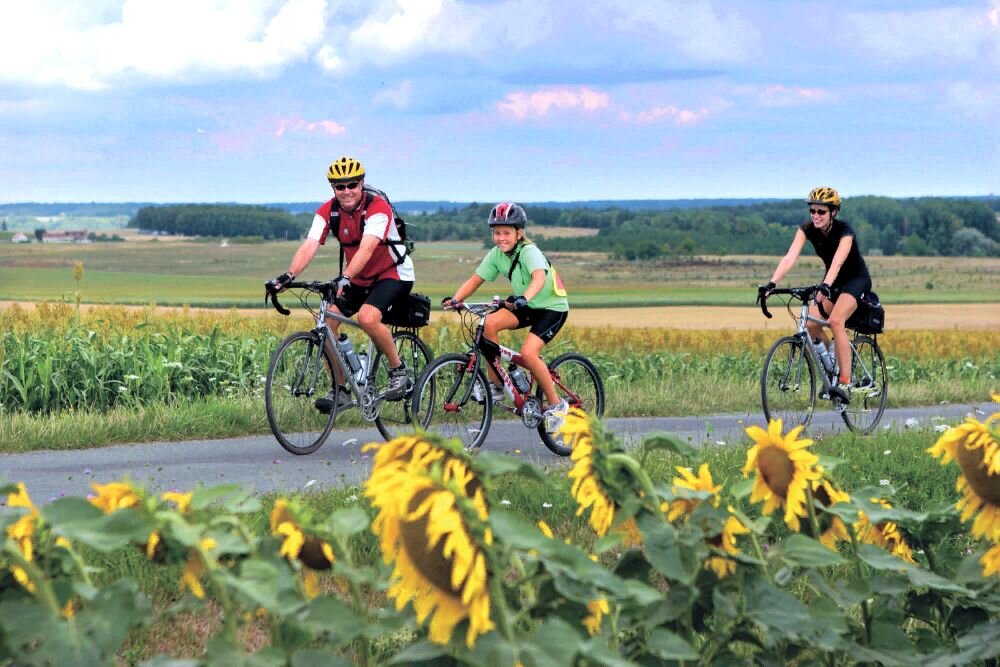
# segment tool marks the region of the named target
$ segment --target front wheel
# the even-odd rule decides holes
[[[566,401],[571,408],[576,407],[591,416],[602,417],[604,413],[605,398],[603,384],[596,366],[586,357],[577,353],[567,353],[557,357],[548,366],[553,379],[556,391],[560,398]],[[547,433],[544,422],[538,425],[538,432],[544,445],[554,453],[560,456],[568,456],[572,450],[572,441],[567,441],[557,432]],[[544,396],[539,387],[535,394],[544,402]]]
[[[336,416],[336,405],[325,415],[314,405],[317,399],[331,395],[335,386],[332,362],[319,336],[311,332],[297,332],[285,338],[272,355],[266,377],[265,392],[266,415],[272,431],[279,443],[289,452],[298,455],[311,454],[324,443],[333,427]]]
[[[780,419],[786,429],[799,425],[808,426],[813,415],[816,399],[816,377],[813,356],[804,349],[802,339],[794,336],[785,336],[776,341],[767,354],[761,378],[761,395],[764,414],[768,421]]]
[[[874,430],[880,420],[886,406],[888,382],[884,357],[875,340],[867,336],[857,336],[853,341],[850,403],[841,414],[844,421],[851,430],[863,434],[867,434]]]
[[[419,378],[414,389],[411,409],[423,428],[432,428],[446,438],[458,438],[466,449],[473,450],[481,446],[487,436],[492,418],[492,403],[488,380],[481,369],[473,369],[474,365],[469,355],[454,353],[442,355],[428,364]]]
[[[374,422],[380,433],[387,441],[401,435],[413,434],[419,425],[412,411],[412,386],[402,400],[396,401],[381,400],[378,409],[378,416]],[[431,359],[431,353],[426,344],[413,332],[404,330],[393,333],[393,339],[401,360],[407,367],[413,378],[418,378]],[[388,385],[389,373],[389,361],[380,351],[375,357],[373,378],[378,396],[384,394]]]

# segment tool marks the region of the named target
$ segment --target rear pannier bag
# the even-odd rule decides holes
[[[390,305],[383,318],[383,323],[390,326],[413,328],[423,327],[429,323],[430,315],[430,297],[419,293],[409,293],[405,299],[398,300]]]
[[[873,292],[863,293],[856,310],[846,322],[846,326],[862,334],[879,334],[884,332],[884,310],[877,295]]]

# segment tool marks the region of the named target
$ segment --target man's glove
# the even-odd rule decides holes
[[[831,296],[831,286],[824,282],[818,286],[818,292],[824,295],[828,300]]]
[[[351,284],[350,277],[346,275],[342,275],[333,280],[333,284],[336,291],[338,293],[342,290],[348,289]]]
[[[515,311],[523,307],[527,307],[527,300],[524,296],[519,296],[511,295],[507,297],[506,302],[510,310]]]
[[[284,289],[286,285],[294,280],[294,275],[286,271],[272,280],[265,283],[265,288],[267,292],[278,292]]]
[[[452,297],[446,297],[441,300],[441,305],[443,309],[452,309],[456,307],[457,301]]]

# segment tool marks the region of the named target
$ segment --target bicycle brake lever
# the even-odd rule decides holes
[[[274,309],[284,316],[290,315],[291,311],[281,305],[278,299],[277,292],[273,291],[270,291],[265,299],[265,303],[269,298]]]

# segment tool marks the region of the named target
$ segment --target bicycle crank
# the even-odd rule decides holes
[[[369,422],[373,422],[378,418],[380,405],[376,395],[376,388],[373,383],[368,383],[365,387],[361,397],[360,411],[363,419]]]
[[[521,413],[522,421],[527,428],[537,428],[543,419],[543,413],[541,403],[537,397],[529,397],[522,406]]]

